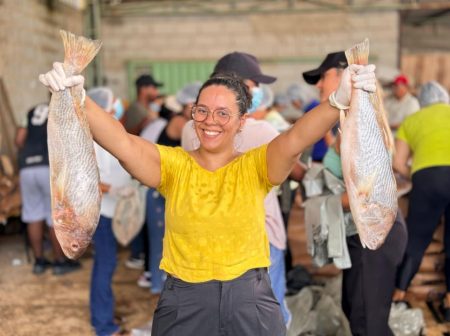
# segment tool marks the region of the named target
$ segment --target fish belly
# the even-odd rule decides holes
[[[361,242],[370,249],[375,249],[382,245],[393,224],[397,211],[397,198],[395,178],[392,169],[391,157],[383,140],[383,135],[376,118],[377,113],[370,99],[370,95],[362,90],[355,90],[348,118],[346,119],[342,134],[341,153],[343,165],[343,173],[349,195],[352,214],[360,236]]]
[[[100,209],[101,195],[99,187],[99,176],[92,139],[85,117],[84,111],[75,111],[84,108],[76,97],[81,97],[81,94],[74,89],[67,89],[62,92],[53,93],[50,104],[48,126],[48,142],[51,179],[52,209],[53,223],[57,237],[65,254],[71,258],[77,258],[89,244],[98,223]],[[74,251],[72,246],[79,246]]]

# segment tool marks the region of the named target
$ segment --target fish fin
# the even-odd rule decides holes
[[[347,60],[348,64],[357,64],[364,65],[368,64],[369,52],[369,41],[367,37],[363,42],[359,43],[352,47],[346,50],[345,53]]]
[[[378,81],[377,83],[377,88],[376,93],[370,93],[370,100],[375,109],[377,122],[383,136],[383,141],[388,152],[392,155],[395,147],[394,143],[394,139],[388,122],[386,111],[384,107],[383,100],[378,97],[383,96],[383,90]]]
[[[364,180],[360,182],[358,186],[358,190],[357,190],[359,195],[363,195],[366,199],[370,197],[371,193],[372,193],[375,180],[377,173],[375,172],[365,178]]]
[[[344,110],[340,110],[340,121],[339,130],[341,134],[342,132],[341,130],[343,129],[345,122],[345,118],[346,118]]]
[[[77,36],[69,32],[64,30],[60,30],[60,34],[62,38],[65,52],[64,63],[67,66],[72,70],[72,74],[80,74],[96,55],[100,49],[102,42],[98,40],[92,40],[82,36]]]

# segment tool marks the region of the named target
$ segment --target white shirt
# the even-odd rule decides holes
[[[399,126],[403,121],[406,117],[418,111],[420,107],[418,100],[414,96],[409,93],[407,93],[403,98],[399,100],[393,96],[386,99],[385,103],[385,107],[388,113],[389,126]]]
[[[130,185],[132,180],[131,176],[128,173],[120,164],[118,160],[108,152],[101,147],[96,143],[94,143],[95,152],[100,175],[100,181],[113,187],[122,187]],[[102,196],[100,214],[109,218],[113,218],[117,202],[117,197],[105,192]]]
[[[244,152],[268,143],[279,134],[271,124],[264,120],[256,120],[252,118],[248,118],[241,132],[236,135],[235,145],[238,152]],[[266,216],[265,221],[269,242],[278,249],[283,250],[286,248],[286,233],[279,203],[277,197],[276,192],[273,188],[265,198],[265,204]],[[197,149],[200,143],[193,127],[193,121],[191,120],[184,126],[182,134],[182,147],[187,151],[191,151]]]

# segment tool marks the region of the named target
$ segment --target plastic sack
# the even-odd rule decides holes
[[[389,325],[391,329],[395,336],[420,336],[422,330],[425,326],[423,314],[421,309],[415,308],[411,309],[407,307],[406,303],[398,303],[396,304],[392,304],[389,319]]]
[[[112,222],[112,226],[113,232],[118,242],[123,246],[127,246],[131,241],[140,231],[144,223],[145,217],[145,200],[147,189],[145,186],[140,186],[136,180],[135,183],[135,190],[129,197],[120,197],[117,203]]]
[[[318,286],[304,287],[298,294],[286,298],[286,301],[293,316],[291,324],[288,331],[287,336],[304,336],[309,335],[332,336],[351,336],[350,328],[341,308],[323,288]]]
[[[314,165],[307,171],[302,181],[302,183],[305,189],[306,196],[309,197],[317,196],[322,194],[324,189],[323,169],[323,165]]]

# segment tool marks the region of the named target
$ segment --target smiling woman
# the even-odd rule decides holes
[[[271,289],[267,268],[270,263],[269,244],[265,227],[264,199],[268,192],[287,177],[302,151],[322,137],[337,121],[340,112],[326,102],[320,105],[296,122],[294,126],[270,142],[242,154],[235,151],[234,139],[246,122],[246,113],[252,100],[248,88],[242,80],[234,75],[214,74],[201,88],[193,111],[194,127],[200,142],[198,150],[187,152],[181,148],[155,145],[126,132],[120,123],[111,118],[87,97],[86,102],[88,121],[95,140],[118,159],[130,174],[146,185],[157,188],[166,200],[164,247],[160,266],[168,275],[154,316],[152,336],[184,335],[208,336],[231,335],[283,336],[286,330],[280,307]],[[365,90],[374,90],[375,76],[371,67],[357,66],[345,70],[347,75],[335,94],[341,105],[347,105],[352,79],[355,87]],[[40,77],[42,82],[56,91],[84,82],[66,78],[61,63],[54,63],[54,70]]]

